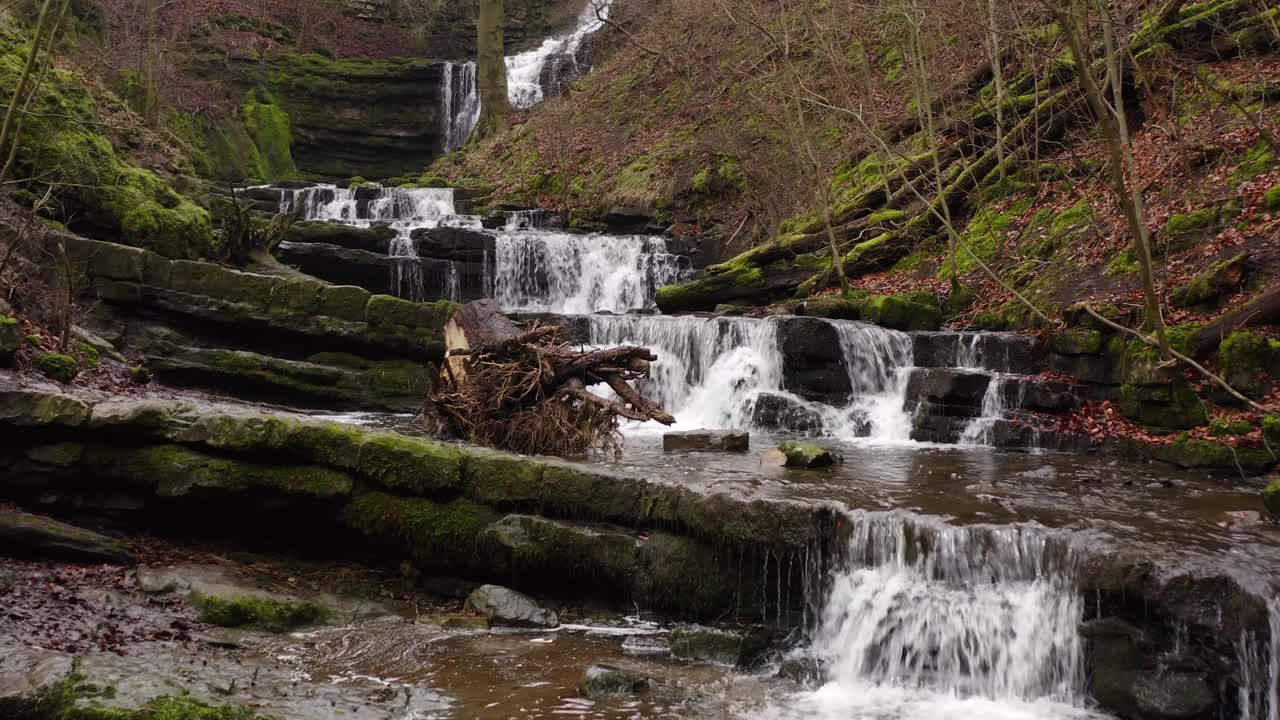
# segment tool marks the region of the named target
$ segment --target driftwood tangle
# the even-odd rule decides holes
[[[431,414],[446,432],[473,442],[527,453],[576,454],[590,448],[616,445],[617,418],[673,424],[674,418],[636,389],[632,382],[649,377],[649,364],[657,358],[649,349],[631,346],[582,350],[567,342],[560,326],[543,326],[524,331],[500,312],[492,300],[482,300],[459,307],[445,327],[446,358],[438,387],[427,404]],[[588,388],[603,384],[612,389],[616,399],[597,394]]]

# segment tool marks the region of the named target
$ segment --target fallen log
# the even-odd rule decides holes
[[[493,301],[483,300],[460,307],[445,326],[446,359],[440,381],[424,407],[436,430],[478,444],[532,454],[579,454],[591,448],[618,447],[618,418],[674,424],[675,419],[631,384],[649,377],[650,364],[658,358],[648,348],[629,346],[599,349],[580,349],[567,342],[560,326],[540,326],[525,331],[501,314]],[[616,397],[595,393],[592,386],[606,385]]]

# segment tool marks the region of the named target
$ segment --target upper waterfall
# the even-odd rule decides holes
[[[612,0],[587,0],[572,30],[565,34],[548,38],[536,48],[505,58],[509,102],[515,109],[527,109],[543,101],[546,92],[543,84],[545,67],[550,59],[557,56],[564,56],[576,63],[576,56],[586,40],[603,27],[610,11]],[[442,135],[444,152],[451,152],[462,147],[478,123],[481,110],[481,102],[477,77],[477,65],[475,61],[463,63],[447,63],[442,80],[442,108],[445,125]]]

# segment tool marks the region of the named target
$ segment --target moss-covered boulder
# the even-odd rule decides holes
[[[513,585],[557,592],[567,587],[575,587],[574,594],[629,600],[629,589],[636,574],[636,553],[640,540],[616,527],[571,524],[531,515],[509,515],[485,530],[481,537],[490,551],[502,556],[509,567]]]
[[[846,298],[835,295],[813,298],[807,300],[797,307],[796,314],[801,315],[831,319],[848,320],[858,320],[862,318],[863,300]]]
[[[52,426],[79,427],[89,418],[91,409],[89,404],[79,399],[67,395],[36,390],[6,389],[0,391],[0,422],[16,427],[35,428]]]
[[[41,373],[49,378],[65,384],[73,381],[80,372],[80,365],[76,358],[65,354],[43,352],[35,355],[32,361],[33,366]]]
[[[1280,375],[1280,341],[1253,332],[1239,331],[1233,333],[1223,340],[1219,347],[1219,364],[1222,374],[1229,384],[1247,396],[1260,398],[1268,394],[1274,383],[1274,378]]]
[[[200,610],[200,618],[202,622],[222,627],[251,629],[277,633],[289,632],[298,628],[323,622],[329,614],[327,608],[311,602],[259,597],[244,597],[224,598],[213,596],[194,597],[195,604]]]
[[[478,552],[482,532],[500,518],[490,508],[462,499],[449,502],[437,502],[420,498],[405,498],[378,492],[361,494],[343,510],[342,519],[346,526],[378,547],[397,553],[424,570],[466,573],[490,570],[489,559]]]
[[[835,458],[829,451],[814,443],[801,441],[787,441],[778,445],[776,449],[767,456],[766,460],[774,464],[798,468],[814,468],[829,467],[835,463]]]
[[[17,319],[9,316],[0,315],[0,366],[7,366],[12,363],[16,354],[22,347],[24,340],[22,325]]]
[[[1262,492],[1264,506],[1269,513],[1275,520],[1280,521],[1280,479],[1273,479]]]
[[[1101,352],[1103,344],[1101,331],[1084,327],[1070,327],[1063,331],[1055,333],[1049,338],[1049,346],[1052,352],[1063,355],[1075,356],[1080,355],[1095,355]]]
[[[1179,307],[1188,307],[1213,303],[1236,291],[1244,281],[1248,253],[1241,253],[1233,257],[1214,264],[1186,283],[1176,288],[1169,297],[1172,305]]]
[[[1185,430],[1207,424],[1208,414],[1204,404],[1189,385],[1180,378],[1168,384],[1151,385],[1125,384],[1121,389],[1116,405],[1124,416],[1149,427],[1169,431]]]
[[[867,298],[861,307],[862,319],[867,322],[902,331],[924,331],[940,329],[942,324],[942,312],[937,306],[924,304],[901,296],[880,295]]]
[[[401,494],[426,495],[461,487],[463,454],[458,448],[434,441],[407,437],[392,433],[378,433],[367,437],[361,447],[358,474],[382,487]]]

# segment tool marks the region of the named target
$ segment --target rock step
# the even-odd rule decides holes
[[[914,364],[919,367],[940,367],[944,368],[977,367],[1003,373],[1023,375],[1035,375],[1049,368],[1049,355],[1043,343],[1035,337],[1013,333],[979,332],[918,332],[912,333]]]
[[[917,367],[912,370],[906,392],[905,407],[927,415],[959,417],[980,417],[992,382],[999,383],[1001,407],[1006,409],[1056,413],[1068,411],[1079,406],[1080,398],[1075,386],[1064,382],[1023,375],[1000,375],[985,371],[955,368]]]

